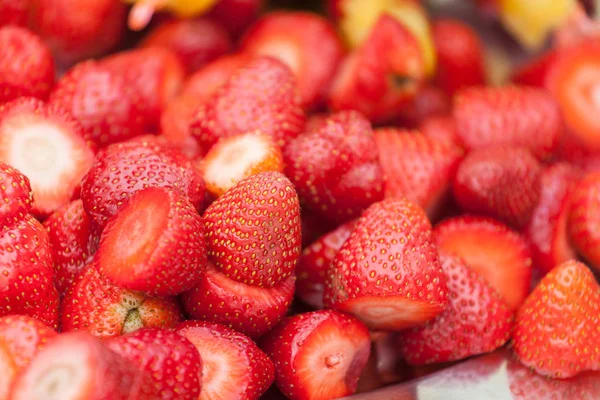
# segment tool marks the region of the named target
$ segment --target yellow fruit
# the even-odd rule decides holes
[[[129,16],[129,25],[132,30],[141,30],[148,24],[152,16],[155,11],[166,11],[171,13],[178,17],[187,18],[199,15],[206,11],[215,4],[219,0],[122,0],[125,2],[134,4]]]

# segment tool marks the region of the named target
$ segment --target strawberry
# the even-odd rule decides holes
[[[53,213],[43,224],[48,232],[54,264],[54,283],[61,296],[65,294],[73,281],[81,272],[87,263],[91,261],[97,249],[99,242],[99,235],[98,230],[84,210],[81,199],[74,201]]]
[[[28,13],[28,9],[30,6],[31,0],[0,0],[0,27],[7,25],[19,26],[23,27],[27,26]]]
[[[512,310],[517,309],[529,292],[532,264],[531,251],[525,239],[519,234],[498,221],[484,217],[463,216],[448,219],[437,225],[434,230],[434,236],[439,250],[462,259],[469,266],[486,279],[504,298]]]
[[[11,400],[46,400],[50,399],[73,400],[85,399],[90,400],[128,400],[132,385],[139,376],[139,372],[122,357],[107,348],[98,340],[86,332],[71,332],[59,335],[48,343],[37,355],[23,373],[19,375],[14,384]]]
[[[0,375],[0,398],[5,399],[10,398],[12,390],[13,383],[19,372],[12,354],[8,346],[4,340],[0,338],[0,368],[2,368],[2,375]]]
[[[279,61],[270,57],[258,57],[234,73],[226,84],[220,87],[210,100],[201,106],[191,121],[190,130],[204,154],[219,140],[225,137],[234,136],[252,131],[259,131],[273,137],[280,147],[303,131],[305,120],[305,116],[300,104],[295,78],[289,68]]]
[[[423,120],[430,117],[449,114],[452,108],[451,99],[443,90],[431,84],[424,84],[416,93],[413,97],[406,102],[399,111],[399,124],[405,128],[416,129]]]
[[[210,205],[203,215],[209,256],[217,267],[229,278],[246,284],[270,288],[282,282],[292,275],[301,250],[301,231],[300,210],[297,195],[293,185],[283,174],[276,172],[263,172],[241,180],[222,196]]]
[[[433,38],[438,59],[436,81],[439,86],[450,95],[465,87],[482,85],[486,84],[486,73],[484,63],[484,50],[478,34],[469,26],[462,22],[452,19],[438,19],[432,25]]]
[[[226,138],[220,141],[209,150],[202,162],[203,176],[208,192],[216,198],[222,195],[241,180],[258,173],[270,171],[283,172],[283,157],[280,149],[272,137],[256,132],[251,132],[242,135]]]
[[[177,332],[192,342],[199,352],[202,359],[202,391],[199,400],[220,399],[237,399],[258,400],[274,381],[274,367],[272,362],[262,350],[250,339],[244,335],[217,323],[197,321],[187,321],[178,325]]]
[[[47,43],[60,64],[69,65],[84,59],[99,56],[113,49],[121,39],[125,30],[125,20],[126,8],[123,2],[112,0],[33,0],[30,9],[29,24]]]
[[[114,73],[122,76],[126,84],[138,94],[140,106],[146,125],[146,129],[150,132],[157,130],[162,112],[168,103],[179,91],[185,75],[185,70],[177,55],[168,49],[157,47],[151,47],[125,51],[114,54],[102,60],[101,64]]]
[[[14,168],[7,164],[0,162],[0,200],[0,223],[5,224],[9,221],[22,219],[26,213],[30,211],[32,207],[33,201],[31,186],[28,178]]]
[[[600,370],[600,355],[594,350],[600,338],[600,324],[598,317],[600,310],[600,287],[589,269],[584,265],[575,261],[568,261],[558,266],[547,274],[527,298],[517,313],[513,335],[513,344],[516,355],[525,366],[532,368],[539,374],[555,378],[568,378],[587,370]]]
[[[120,287],[132,290],[143,291],[150,294],[163,296],[179,294],[194,287],[200,280],[206,268],[206,246],[202,218],[186,197],[177,191],[159,187],[149,187],[133,194],[114,217],[110,219],[101,237],[99,247],[94,259],[99,272]]]
[[[66,73],[57,83],[50,97],[50,104],[60,107],[68,111],[80,122],[84,129],[84,137],[98,146],[102,147],[115,142],[119,142],[144,133],[144,116],[140,107],[140,99],[137,93],[129,87],[122,76],[113,72],[101,64],[94,61],[89,61],[78,64]]]
[[[552,66],[557,58],[558,51],[554,50],[549,50],[541,55],[530,60],[523,65],[520,66],[514,70],[511,79],[512,82],[518,85],[530,86],[543,88]]]
[[[296,291],[296,296],[309,305],[317,309],[323,309],[323,292],[327,274],[333,261],[339,250],[350,235],[355,225],[355,221],[351,221],[342,225],[322,236],[303,250],[298,262],[296,272],[297,276]]]
[[[77,277],[65,295],[61,307],[61,331],[66,332],[76,330],[86,331],[100,338],[112,337],[131,332],[144,327],[160,327],[171,328],[183,319],[181,311],[175,298],[166,298],[150,297],[142,293],[130,291],[114,285],[107,279],[99,274],[92,263]]]
[[[466,211],[488,215],[499,219],[514,227],[522,228],[529,222],[541,193],[540,177],[542,166],[529,150],[522,148],[500,147],[497,148],[487,148],[473,151],[466,156],[459,166],[453,182],[453,193],[458,204]]]
[[[144,328],[124,335],[111,338],[105,341],[106,346],[129,361],[141,370],[141,374],[145,374],[144,379],[139,380],[133,385],[130,396],[135,399],[167,399],[198,400],[201,392],[202,362],[198,350],[189,340],[175,332],[154,328]]]
[[[11,355],[17,369],[20,371],[27,367],[36,354],[51,340],[57,335],[56,331],[52,329],[36,319],[25,315],[14,315],[0,316],[0,339],[6,344],[6,348]]]
[[[494,288],[481,276],[458,258],[440,253],[441,264],[448,281],[448,305],[442,313],[421,327],[414,328],[400,333],[398,342],[400,351],[406,361],[413,365],[428,364],[460,360],[475,355],[490,352],[500,347],[509,340],[513,321],[513,314],[506,302]]]
[[[29,179],[33,191],[34,201],[32,212],[39,217],[45,217],[67,203],[76,195],[81,179],[93,163],[94,155],[83,140],[81,126],[69,114],[60,109],[45,104],[35,98],[21,98],[12,102],[0,106],[0,161],[15,167]]]
[[[354,314],[372,329],[389,330],[399,330],[419,325],[439,314],[445,308],[447,301],[446,278],[441,268],[437,251],[432,236],[431,225],[422,208],[404,198],[384,200],[369,207],[358,220],[352,232],[339,251],[330,267],[324,291],[324,306]]]
[[[450,185],[463,155],[463,151],[455,145],[429,138],[418,133],[389,128],[375,130],[375,139],[379,152],[382,169],[386,177],[385,192],[385,198],[405,197],[424,208],[430,217],[437,215],[450,193]]]
[[[266,14],[253,25],[246,33],[241,45],[241,50],[255,56],[272,56],[277,58],[289,67],[296,77],[302,105],[309,110],[322,105],[337,67],[343,56],[343,48],[333,26],[324,18],[314,13],[304,12],[290,12],[280,11]]]
[[[197,286],[181,295],[181,300],[186,313],[190,318],[216,322],[230,327],[252,338],[258,338],[273,328],[287,312],[293,298],[295,285],[295,277],[291,276],[277,286],[270,288],[262,288],[248,285],[230,279],[216,268],[213,264],[209,262],[207,271],[201,282]]]
[[[302,246],[303,248],[314,242],[322,236],[334,229],[339,225],[337,223],[325,220],[318,214],[305,208],[301,208],[302,236]]]
[[[525,229],[525,235],[530,243],[535,267],[545,273],[563,262],[576,257],[575,250],[570,241],[568,230],[568,222],[573,190],[579,178],[579,173],[567,163],[560,163],[545,168],[542,172],[540,178],[541,194],[537,205],[534,210],[529,223]]]
[[[265,0],[219,0],[208,15],[223,24],[234,37],[238,37],[256,18],[266,2]]]
[[[457,146],[461,146],[457,135],[456,126],[454,118],[450,115],[436,115],[426,118],[421,121],[418,127],[418,131],[422,133],[425,137],[439,141],[457,145]]]
[[[360,111],[373,121],[384,122],[397,116],[402,105],[415,95],[421,85],[425,75],[425,67],[420,47],[413,35],[399,22],[393,16],[383,15],[379,19],[362,45],[347,56],[338,70],[332,86],[329,102],[332,110],[345,110],[352,109]]]
[[[528,87],[509,86],[497,88],[468,88],[461,91],[455,96],[453,113],[457,125],[457,133],[461,142],[467,150],[479,149],[504,145],[529,148],[539,158],[548,158],[556,149],[559,143],[562,127],[559,109],[556,102],[549,93],[541,89]]]
[[[352,394],[356,391],[359,377],[368,360],[370,351],[370,339],[368,330],[360,321],[353,317],[333,310],[325,310],[301,314],[285,319],[264,339],[262,347],[274,362],[276,374],[275,383],[285,396],[292,400],[340,398]]]
[[[2,270],[2,277],[0,281],[0,315],[22,314],[34,317],[52,327],[57,328],[58,321],[59,296],[53,284],[53,267],[51,250],[47,232],[42,225],[29,214],[25,214],[23,218],[8,225],[4,225],[0,233],[0,270]]]
[[[344,222],[359,216],[361,212],[371,204],[383,198],[384,175],[379,163],[378,153],[370,123],[363,115],[354,111],[344,111],[332,115],[325,121],[320,129],[302,134],[291,142],[284,150],[284,158],[287,174],[295,185],[300,197],[307,207],[320,214],[327,219],[338,222]]]
[[[577,250],[590,264],[593,268],[600,269],[600,253],[597,247],[600,240],[596,227],[598,223],[598,216],[597,209],[600,202],[600,172],[592,172],[583,177],[581,181],[574,186],[571,198],[571,207],[569,216],[568,227],[571,239],[573,244]]]
[[[217,22],[207,18],[199,18],[195,19],[175,19],[164,22],[151,31],[140,44],[141,47],[163,47],[171,50],[176,54],[187,74],[195,72],[208,63],[230,52],[232,46],[232,42],[228,32]]]
[[[0,55],[0,104],[13,100],[19,97],[28,96],[46,99],[54,83],[55,66],[51,53],[39,37],[26,29],[14,26],[0,27],[0,47],[2,51]]]
[[[204,195],[204,183],[199,173],[193,169],[191,162],[178,152],[168,148],[154,140],[141,139],[110,145],[98,154],[94,163],[81,183],[81,196],[84,208],[92,220],[103,229],[109,218],[113,216],[126,200],[139,190],[151,186],[155,186],[176,189],[187,196],[190,201],[198,210],[201,206]]]

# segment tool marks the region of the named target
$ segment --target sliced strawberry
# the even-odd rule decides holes
[[[86,332],[73,332],[59,335],[48,343],[19,377],[15,380],[11,400],[78,400],[82,399],[91,400],[129,400],[130,391],[132,386],[139,377],[139,372],[123,358],[107,348],[98,340]]]
[[[139,190],[151,186],[170,188],[176,189],[185,194],[194,206],[199,210],[203,201],[205,188],[200,173],[194,169],[191,162],[180,153],[161,144],[156,139],[138,138],[130,141],[111,145],[98,154],[94,163],[87,175],[83,178],[81,186],[81,196],[84,208],[94,222],[102,228],[106,225],[108,219],[114,215],[126,200]]]
[[[542,89],[527,87],[509,86],[497,88],[470,88],[462,90],[455,96],[454,107],[454,115],[457,126],[457,133],[461,142],[467,150],[479,149],[504,145],[529,148],[539,158],[548,158],[557,148],[562,130],[562,123],[559,109],[557,103],[548,92]]]
[[[31,0],[0,0],[0,26],[11,25],[24,27],[27,26],[28,13],[28,9],[30,6]]]
[[[215,19],[225,26],[234,37],[238,36],[256,19],[266,2],[265,0],[219,0],[212,10],[209,12],[209,16]]]
[[[456,129],[456,124],[454,118],[450,115],[433,115],[435,116],[428,117],[422,120],[418,127],[418,131],[428,138],[447,143],[454,144],[460,147],[460,141],[459,141]]]
[[[297,277],[296,290],[296,295],[306,303],[311,306],[317,309],[323,309],[323,292],[327,274],[333,261],[339,250],[350,235],[355,225],[355,221],[351,221],[338,227],[332,231],[322,236],[304,249],[298,261],[296,272]]]
[[[302,104],[305,108],[310,109],[317,107],[323,103],[336,69],[343,55],[343,49],[342,44],[333,26],[324,18],[314,13],[304,12],[291,12],[280,11],[266,14],[247,31],[241,45],[241,50],[255,56],[273,56],[287,65],[296,76]]]
[[[600,215],[596,211],[600,202],[600,172],[593,172],[586,175],[573,189],[573,193],[571,199],[571,206],[568,224],[569,233],[573,244],[577,250],[590,264],[593,268],[600,269],[600,249],[598,249],[598,243],[600,243],[600,235],[597,229]]]
[[[411,129],[417,128],[420,123],[427,118],[440,115],[445,115],[451,112],[452,106],[450,97],[441,89],[431,84],[424,84],[411,99],[406,102],[398,112],[400,113],[399,124],[403,127]]]
[[[75,330],[84,330],[100,338],[104,338],[121,335],[145,327],[158,327],[171,328],[183,319],[180,307],[175,298],[153,298],[142,293],[130,291],[116,286],[98,273],[94,265],[89,265],[75,280],[67,292],[62,302],[61,309],[61,330],[65,332]]]
[[[2,373],[0,376],[0,398],[5,399],[10,398],[12,390],[12,386],[15,380],[18,375],[18,370],[12,354],[9,349],[7,345],[1,337],[0,340],[0,368],[2,368]]]
[[[272,137],[256,132],[252,132],[245,134],[223,139],[213,146],[202,161],[203,177],[208,191],[216,198],[222,195],[241,180],[258,173],[270,171],[283,172],[283,157],[279,148]]]
[[[269,331],[281,320],[288,310],[293,298],[295,277],[291,276],[277,286],[270,288],[261,288],[244,284],[230,279],[210,263],[205,276],[195,288],[181,295],[182,304],[186,313],[190,318],[211,321],[226,325],[252,338],[257,338]]]
[[[323,310],[298,315],[286,319],[263,340],[263,348],[274,362],[276,374],[275,382],[278,388],[290,399],[330,399],[343,397],[352,394],[356,391],[359,377],[368,360],[371,346],[368,330],[360,321],[349,315],[330,310]]]
[[[431,225],[424,212],[420,207],[404,198],[384,200],[369,207],[357,222],[350,236],[341,247],[330,268],[324,292],[324,306],[354,314],[372,329],[391,330],[399,330],[419,325],[440,313],[445,307],[447,300],[446,278],[440,266],[439,257],[432,238]]]
[[[232,47],[232,42],[227,31],[217,22],[207,18],[197,18],[195,19],[174,19],[163,23],[151,31],[140,44],[141,47],[163,47],[171,50],[177,55],[188,74],[195,72],[211,61],[215,60],[229,52]]]
[[[513,338],[514,349],[517,356],[524,365],[534,369],[537,373],[554,378],[568,378],[588,370],[600,370],[600,355],[594,350],[600,338],[600,324],[598,317],[600,310],[600,287],[589,269],[584,265],[575,261],[567,261],[549,272],[527,298],[517,313]]]
[[[448,279],[448,305],[442,313],[423,326],[400,333],[398,342],[400,351],[406,361],[413,365],[438,363],[460,360],[471,356],[490,352],[502,346],[509,340],[513,321],[513,313],[506,302],[495,289],[481,276],[458,258],[441,253],[440,257],[442,268]]]
[[[23,28],[12,26],[0,27],[0,47],[2,51],[0,55],[0,104],[25,96],[43,99],[47,98],[55,79],[55,70],[53,58],[49,50],[38,36]],[[0,10],[0,15],[5,11]]]
[[[284,159],[286,167],[286,174],[292,180],[300,197],[307,207],[329,220],[337,222],[344,222],[358,217],[363,210],[373,203],[383,198],[384,175],[378,159],[378,152],[369,121],[361,114],[355,111],[344,111],[333,114],[323,122],[319,130],[304,133],[289,143],[284,150]]]
[[[550,50],[520,66],[513,71],[512,78],[512,82],[519,85],[538,87],[544,87],[548,75],[557,57],[558,51]]]
[[[98,247],[100,236],[97,228],[84,210],[82,201],[78,199],[58,210],[44,221],[44,226],[48,231],[54,264],[54,283],[61,296],[65,294],[73,281],[81,272],[87,263],[91,261]]]
[[[11,356],[17,369],[21,370],[28,366],[31,361],[40,350],[51,340],[57,335],[56,331],[38,320],[34,318],[24,315],[9,315],[0,318],[0,338],[6,346],[6,349]]]
[[[229,278],[246,284],[264,287],[272,287],[286,280],[294,271],[301,249],[301,232],[300,209],[297,195],[293,185],[284,175],[278,172],[263,172],[243,179],[209,206],[203,217],[206,230],[206,237],[209,256],[218,268]]]
[[[303,131],[306,118],[301,107],[295,79],[289,68],[279,61],[270,57],[258,57],[237,71],[215,94],[207,103],[201,106],[190,124],[190,129],[204,154],[220,139],[253,131],[259,131],[274,137],[278,145],[282,146]]]
[[[2,201],[0,203],[0,223],[5,224],[10,221],[20,219],[31,210],[33,202],[32,189],[28,178],[14,168],[7,164],[0,162],[0,197]]]
[[[81,179],[93,163],[94,154],[87,146],[82,136],[81,126],[68,114],[62,110],[47,105],[36,99],[30,98],[22,98],[0,106],[0,160],[18,169],[29,179],[33,191],[34,201],[32,213],[43,218],[68,203],[77,192]]]
[[[180,324],[177,328],[177,332],[185,337],[195,345],[203,361],[202,372],[202,392],[200,396],[200,400],[221,399],[239,399],[258,400],[263,393],[271,386],[274,378],[274,368],[273,363],[261,349],[250,339],[244,335],[217,323],[196,321],[187,321]]]
[[[540,199],[525,230],[525,234],[531,245],[532,253],[535,266],[545,273],[561,263],[576,257],[576,252],[570,241],[568,227],[569,213],[571,209],[572,192],[580,176],[579,172],[565,162],[545,168],[541,175],[540,180],[541,192]]]
[[[175,332],[154,328],[144,328],[134,332],[108,339],[104,342],[108,348],[130,361],[146,375],[146,379],[136,381],[131,390],[131,399],[167,399],[198,400],[201,392],[202,362],[197,349],[189,340]]]
[[[385,198],[405,197],[424,208],[430,217],[436,216],[448,198],[452,181],[463,155],[463,150],[450,143],[428,138],[418,133],[389,128],[375,130],[375,137],[382,169],[386,177]]]
[[[501,223],[490,218],[467,216],[462,216],[449,219],[437,225],[434,230],[434,236],[440,250],[460,258],[470,267],[485,278],[505,298],[511,309],[517,309],[529,292],[532,263],[531,254],[528,244],[522,236]]]
[[[120,287],[162,296],[179,294],[194,287],[200,280],[206,268],[206,246],[202,218],[190,202],[180,193],[170,189],[155,187],[149,187],[133,194],[114,217],[110,219],[101,237],[99,247],[94,259],[99,272]]]
[[[529,150],[522,148],[498,147],[496,148],[487,148],[473,151],[466,156],[459,166],[453,182],[453,193],[458,204],[465,210],[469,212],[479,213],[497,218],[517,228],[523,228],[530,220],[541,193],[540,176],[542,169],[541,165]]]
[[[34,218],[26,213],[23,218],[8,225],[3,226],[0,236],[0,268],[3,272],[0,276],[0,315],[21,314],[33,317],[54,328],[58,327],[59,296],[53,284],[53,272],[52,255],[48,235],[44,227]]]

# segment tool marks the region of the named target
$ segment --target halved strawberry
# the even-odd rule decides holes
[[[16,168],[29,179],[33,191],[34,201],[32,212],[39,217],[45,217],[67,203],[76,195],[81,179],[92,165],[95,156],[83,140],[81,127],[70,115],[62,110],[45,104],[35,98],[22,98],[0,106],[0,160]]]
[[[323,292],[327,274],[333,261],[339,250],[350,235],[355,225],[355,221],[350,221],[340,226],[328,233],[322,236],[304,249],[298,261],[296,272],[297,277],[296,286],[296,295],[303,301],[309,305],[317,309],[323,309]]]
[[[57,335],[56,331],[38,320],[30,316],[13,314],[8,316],[0,317],[0,338],[6,346],[6,349],[13,359],[15,366],[19,371],[27,367],[36,354],[51,340]]]
[[[196,347],[186,338],[173,331],[154,328],[144,328],[134,332],[111,338],[105,341],[106,346],[132,363],[139,369],[141,374],[146,375],[145,379],[137,380],[131,389],[131,399],[167,399],[200,400],[202,371],[202,361]]]
[[[285,319],[262,342],[262,347],[273,360],[276,372],[275,383],[286,397],[293,400],[308,399],[330,399],[343,397],[352,394],[356,391],[359,377],[368,360],[371,346],[369,332],[365,325],[352,316],[331,310],[324,310],[301,314]]]
[[[278,172],[263,172],[243,179],[210,205],[203,215],[209,256],[216,266],[229,278],[246,284],[264,287],[272,287],[286,280],[294,271],[301,249],[301,232],[300,209],[297,195],[293,185],[284,175]]]
[[[33,202],[32,189],[28,178],[19,171],[7,164],[0,162],[0,200],[0,224],[4,225],[13,220],[18,220],[22,218],[31,210]]]
[[[273,56],[286,64],[296,76],[302,104],[305,108],[310,109],[317,107],[323,103],[336,69],[343,55],[343,49],[341,41],[338,37],[333,26],[324,18],[314,13],[304,12],[291,12],[280,11],[267,14],[257,21],[246,33],[241,45],[241,50],[255,56]]]
[[[115,214],[127,199],[139,190],[151,186],[164,187],[178,190],[185,195],[196,208],[200,209],[203,201],[205,189],[200,173],[193,168],[191,161],[177,151],[160,144],[158,139],[136,138],[129,141],[111,145],[99,152],[93,165],[82,181],[81,188],[81,196],[85,210],[96,224],[104,228],[109,218]]]
[[[417,92],[414,96],[405,103],[399,111],[399,118],[398,123],[403,127],[411,129],[417,128],[421,122],[427,118],[440,115],[446,115],[450,113],[452,108],[451,98],[442,90],[432,84],[425,83]]]
[[[48,343],[38,354],[31,363],[15,381],[11,396],[11,400],[47,400],[51,399],[70,400],[129,400],[132,386],[139,377],[139,373],[136,368],[123,358],[107,348],[97,339],[88,333],[82,332],[72,332],[59,335]]]
[[[513,321],[513,313],[504,299],[484,278],[458,258],[440,253],[441,266],[448,279],[448,305],[442,313],[432,320],[427,322],[424,326],[401,332],[398,338],[399,349],[405,360],[412,365],[439,363],[459,360],[478,354],[488,353],[502,346],[509,340]]]
[[[248,285],[230,279],[209,262],[206,274],[197,286],[181,295],[182,304],[186,313],[190,318],[216,322],[230,327],[252,338],[257,338],[269,331],[281,320],[288,310],[293,298],[296,278],[292,275],[277,286],[270,288],[262,288]]]
[[[532,264],[530,248],[523,237],[503,224],[490,218],[470,216],[463,216],[448,219],[437,225],[434,230],[434,236],[440,251],[459,257],[470,267],[485,278],[505,299],[512,310],[517,309],[529,292]]]
[[[558,266],[547,274],[525,301],[517,313],[513,335],[513,344],[516,355],[523,364],[534,369],[537,373],[554,378],[568,378],[588,370],[600,371],[600,354],[595,349],[600,338],[600,323],[598,317],[600,310],[600,287],[591,271],[584,264],[574,261],[568,261]]]
[[[571,210],[571,202],[573,190],[580,177],[579,171],[565,163],[560,163],[545,168],[541,173],[540,180],[541,191],[540,198],[534,210],[530,221],[525,230],[525,235],[530,243],[535,267],[545,273],[561,263],[576,258],[576,252],[570,240],[568,229],[569,214]]]
[[[497,218],[516,228],[523,228],[530,220],[541,193],[540,175],[543,167],[528,149],[523,148],[501,147],[478,149],[469,153],[460,164],[453,181],[453,191],[455,199],[461,208],[469,212],[479,213]]]
[[[262,56],[254,59],[236,72],[224,85],[220,87],[211,99],[198,110],[190,125],[190,129],[204,154],[220,139],[253,131],[259,131],[273,137],[280,148],[304,130],[305,116],[300,104],[296,79],[288,67],[274,58]]]
[[[457,126],[457,133],[463,146],[468,150],[479,149],[504,145],[529,148],[539,158],[548,158],[558,147],[562,130],[562,122],[559,108],[557,103],[549,93],[542,89],[530,87],[509,86],[497,88],[468,88],[461,91],[454,97],[454,115]]]
[[[45,99],[48,95],[54,83],[55,75],[54,61],[49,50],[38,36],[24,28],[13,26],[0,27],[0,47],[2,51],[0,55],[0,104],[22,97],[27,96]],[[0,10],[0,15],[5,11]]]
[[[571,199],[571,206],[568,224],[569,233],[573,244],[581,255],[596,269],[600,269],[600,249],[597,247],[600,242],[600,235],[597,228],[600,216],[597,211],[600,203],[600,172],[592,172],[583,177],[580,182],[575,185]]]
[[[428,138],[460,146],[460,142],[456,130],[456,124],[454,118],[450,115],[435,115],[426,118],[421,121],[418,127],[418,131]]]
[[[446,278],[441,268],[437,251],[432,236],[431,225],[422,208],[404,198],[384,200],[369,207],[358,220],[350,236],[341,247],[330,268],[324,292],[324,306],[352,313],[373,329],[390,330],[399,330],[419,325],[442,312],[447,302]]]
[[[0,339],[0,366],[3,372],[0,376],[0,398],[5,399],[9,399],[11,395],[13,383],[18,375],[18,370],[12,354],[8,346],[1,337]]]
[[[201,166],[207,190],[216,198],[222,195],[241,180],[258,173],[270,171],[283,172],[283,157],[279,148],[272,137],[256,132],[249,133],[223,139],[211,148],[202,161]]]
[[[405,197],[424,208],[430,218],[436,216],[444,205],[450,193],[451,184],[459,164],[463,156],[463,150],[450,143],[428,138],[419,133],[390,128],[377,129],[374,134],[382,169],[386,177],[385,188],[385,198]]]
[[[261,349],[249,338],[244,335],[217,323],[197,321],[187,321],[178,325],[177,332],[185,337],[195,345],[202,359],[202,388],[201,399],[239,399],[258,400],[263,393],[271,386],[274,378],[274,368],[273,363]]]
[[[134,331],[144,327],[158,327],[171,328],[184,318],[176,298],[168,298],[150,297],[142,293],[130,291],[114,285],[109,280],[98,273],[96,267],[91,263],[75,280],[67,292],[62,302],[61,309],[61,330],[65,332],[75,330],[81,330],[89,332],[95,336],[101,338],[116,336]]]
[[[94,259],[99,272],[120,287],[162,296],[179,294],[194,287],[200,280],[206,268],[206,242],[204,236],[205,232],[201,217],[191,203],[179,192],[169,189],[157,187],[151,187],[141,190],[132,195],[115,216],[110,219],[101,236],[99,247]]]

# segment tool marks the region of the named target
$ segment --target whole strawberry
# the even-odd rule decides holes
[[[360,113],[353,111],[344,111],[332,115],[324,121],[318,129],[304,133],[289,143],[284,152],[284,159],[286,167],[286,174],[294,184],[302,201],[311,209],[317,212],[324,218],[338,222],[344,222],[358,217],[363,210],[373,203],[382,199],[384,179],[383,172],[380,166],[378,152],[370,122]]]
[[[10,221],[22,219],[32,208],[33,200],[32,191],[29,179],[16,169],[7,164],[0,162],[0,197],[3,201],[0,204],[0,223],[5,224],[10,223]]]

